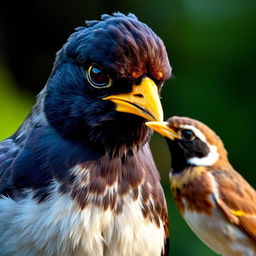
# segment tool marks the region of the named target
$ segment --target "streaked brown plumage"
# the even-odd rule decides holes
[[[201,122],[189,118],[181,117],[172,117],[166,122],[161,123],[157,122],[148,122],[147,125],[167,138],[167,142],[172,156],[172,168],[170,174],[170,182],[172,191],[178,208],[192,230],[210,247],[216,252],[226,256],[256,256],[256,192],[246,180],[238,173],[233,168],[229,162],[226,150],[221,140],[211,129]]]

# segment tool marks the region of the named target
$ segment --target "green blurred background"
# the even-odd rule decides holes
[[[200,120],[211,126],[223,139],[230,155],[230,159],[236,169],[256,187],[255,148],[255,118],[256,102],[255,98],[256,22],[256,0],[176,0],[140,1],[136,0],[119,1],[115,0],[109,1],[100,0],[88,1],[83,0],[65,1],[50,0],[38,1],[9,1],[1,4],[0,19],[0,139],[4,139],[15,131],[29,112],[36,95],[45,84],[50,73],[55,54],[75,27],[82,25],[85,19],[98,19],[101,13],[110,13],[117,10],[127,13],[132,12],[151,27],[165,42],[173,69],[174,79],[166,83],[162,95],[162,99],[166,118],[172,115],[180,115],[189,116]],[[180,216],[176,209],[168,187],[168,172],[170,164],[170,157],[163,139],[159,135],[154,135],[151,145],[161,175],[167,198],[170,211],[171,255],[176,256],[194,255],[199,256],[214,255],[188,228]]]

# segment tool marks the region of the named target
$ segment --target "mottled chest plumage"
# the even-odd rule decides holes
[[[123,213],[126,199],[129,198],[134,202],[139,201],[141,206],[140,207],[144,217],[155,223],[159,226],[161,218],[164,219],[164,214],[166,214],[164,195],[159,180],[159,175],[155,170],[155,166],[151,158],[148,158],[149,150],[147,145],[140,151],[133,155],[133,154],[119,158],[112,158],[107,155],[96,161],[89,161],[83,164],[77,165],[70,171],[75,178],[72,184],[62,184],[60,192],[63,193],[70,191],[72,199],[74,199],[81,209],[85,209],[89,205],[94,205],[95,207],[99,207],[105,210],[109,209],[117,215]],[[148,157],[147,161],[143,160]]]
[[[104,157],[99,160],[77,165],[70,169],[73,179],[68,181],[53,179],[49,188],[49,195],[41,202],[32,196],[37,192],[32,189],[24,193],[25,197],[15,201],[7,197],[0,200],[0,219],[8,219],[5,226],[0,225],[0,244],[3,245],[0,254],[6,256],[13,255],[17,256],[24,255],[33,256],[37,255],[57,256],[87,255],[106,256],[124,255],[138,256],[146,255],[159,256],[164,251],[165,231],[166,206],[158,175],[154,174],[154,164],[149,160],[146,165],[143,161],[138,161],[149,150],[145,148],[135,156],[131,156],[126,159]],[[18,228],[19,234],[15,233]]]
[[[182,173],[170,174],[170,179],[171,189],[174,195],[175,201],[177,206],[179,210],[183,213],[185,209],[185,203],[189,210],[210,215],[213,207],[214,207],[214,203],[212,199],[212,194],[214,191],[214,185],[210,177],[207,173],[204,167],[189,168]]]
[[[5,218],[8,222],[10,226],[0,226],[1,235],[0,240],[2,246],[0,250],[0,254],[4,256],[14,255],[17,256],[26,255],[31,256],[40,255],[49,256],[94,255],[98,256],[107,255],[135,255],[160,255],[164,245],[164,229],[162,221],[158,226],[148,218],[145,218],[141,209],[141,201],[128,195],[123,200],[123,212],[117,213],[110,208],[105,210],[100,206],[90,203],[83,209],[73,200],[71,200],[71,194],[67,193],[62,195],[58,192],[59,184],[54,184],[55,188],[51,194],[50,198],[39,204],[32,198],[28,197],[20,201],[15,202],[8,198],[1,200],[0,205],[2,210],[0,212],[0,218]],[[5,209],[9,210],[7,216]]]

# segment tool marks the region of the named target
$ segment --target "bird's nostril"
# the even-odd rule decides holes
[[[135,97],[143,98],[143,95],[141,94],[134,94]]]

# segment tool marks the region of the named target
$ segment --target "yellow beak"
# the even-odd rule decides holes
[[[176,138],[180,138],[180,137],[177,132],[176,132],[168,126],[168,122],[146,122],[146,125],[163,136],[168,138],[172,140],[174,140]]]
[[[150,78],[147,77],[142,80],[141,84],[137,85],[133,85],[132,92],[123,94],[111,95],[102,99],[105,100],[110,100],[116,104],[116,111],[130,113],[135,115],[140,116],[150,121],[156,121],[163,122],[163,111],[159,96],[158,89],[156,85]]]

